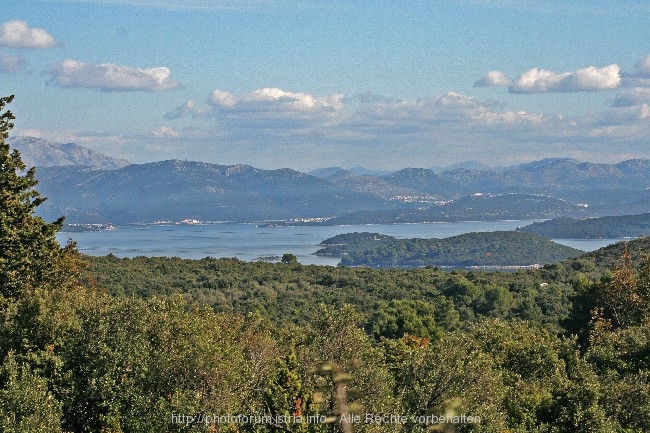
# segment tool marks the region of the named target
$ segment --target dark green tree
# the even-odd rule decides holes
[[[297,257],[293,254],[289,253],[284,253],[281,259],[281,263],[291,265],[297,265],[298,261]]]
[[[61,248],[56,239],[55,234],[62,227],[63,217],[52,223],[47,223],[41,218],[35,215],[35,209],[46,200],[33,188],[38,182],[35,178],[35,168],[26,169],[17,150],[11,151],[6,141],[13,126],[14,115],[4,108],[14,99],[13,95],[0,98],[0,294],[6,297],[16,297],[26,289],[40,287],[44,288],[62,286],[73,281],[75,266],[68,266],[75,255],[74,244]]]

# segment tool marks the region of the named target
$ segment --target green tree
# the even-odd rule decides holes
[[[293,254],[289,253],[284,253],[281,259],[281,263],[291,265],[297,265],[298,261],[297,257]]]
[[[27,364],[19,365],[14,356],[10,355],[5,358],[4,364],[0,369],[0,374],[5,385],[0,391],[0,431],[7,433],[28,433],[32,432],[55,433],[61,433],[61,407],[48,390],[47,381],[33,372]]]
[[[62,227],[63,217],[52,223],[47,223],[41,218],[35,215],[35,209],[46,200],[33,188],[38,182],[35,178],[35,168],[27,169],[17,150],[11,151],[6,141],[13,126],[14,115],[8,110],[4,111],[7,104],[11,103],[14,96],[0,98],[0,295],[17,298],[23,290],[38,287],[58,287],[69,283],[74,280],[74,266],[67,266],[73,258],[75,249],[73,244],[61,249],[54,234]]]
[[[382,337],[389,338],[400,338],[408,334],[417,337],[434,339],[439,332],[436,326],[435,317],[435,310],[433,304],[419,300],[392,300],[388,303],[384,302],[380,303],[376,311],[370,319],[366,328],[377,340]]]

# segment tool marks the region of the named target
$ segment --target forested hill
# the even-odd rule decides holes
[[[443,239],[398,239],[388,236],[369,233],[358,233],[339,235],[323,241],[324,248],[317,251],[317,255],[341,256],[341,264],[349,266],[390,267],[411,268],[431,265],[457,268],[476,267],[497,267],[526,266],[549,263],[580,255],[583,251],[557,244],[547,239],[533,235],[516,232],[501,231],[499,232],[469,233]]]
[[[536,222],[530,225],[516,229],[519,231],[534,234],[545,237],[560,239],[582,239],[639,237],[650,235],[650,213],[636,215],[612,216],[582,219],[568,218],[561,218],[540,222]]]

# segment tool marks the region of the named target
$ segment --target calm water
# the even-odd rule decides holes
[[[470,232],[509,230],[532,223],[534,221],[501,221],[497,222],[469,222],[385,225],[287,227],[259,227],[254,224],[232,223],[197,225],[182,224],[176,225],[126,226],[107,231],[72,233],[60,233],[56,236],[62,245],[69,237],[76,241],[81,252],[90,255],[106,255],[111,253],[119,257],[162,256],[197,259],[207,257],[235,257],[247,261],[253,261],[261,257],[280,256],[285,253],[294,253],[302,264],[337,265],[338,258],[313,256],[320,242],[338,234],[354,232],[375,232],[401,238],[443,238]],[[595,240],[558,240],[557,242],[587,251],[591,251],[618,241],[618,239],[599,239]]]

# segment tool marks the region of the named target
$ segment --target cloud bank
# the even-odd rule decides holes
[[[356,98],[346,98],[341,93],[321,97],[302,92],[291,92],[276,88],[262,88],[243,95],[236,95],[217,89],[208,96],[205,105],[199,105],[193,99],[167,113],[166,118],[170,120],[188,117],[201,119],[214,125],[219,137],[223,139],[267,142],[274,137],[290,140],[316,139],[325,142],[362,142],[376,140],[380,142],[387,137],[409,137],[418,141],[427,141],[441,133],[469,131],[488,131],[527,127],[536,128],[550,120],[546,115],[532,113],[494,110],[492,104],[455,92],[409,101],[394,101],[389,98],[376,98],[376,102],[356,103]],[[344,105],[349,100],[356,109]]]
[[[57,86],[71,88],[89,88],[109,92],[115,91],[120,92],[135,91],[154,92],[174,89],[178,87],[179,83],[171,78],[171,71],[168,67],[139,68],[108,63],[90,64],[75,60],[67,59],[47,71],[51,77],[50,83]]]
[[[36,49],[53,47],[57,44],[55,38],[45,30],[40,28],[31,28],[26,21],[14,20],[0,24],[0,46],[16,48],[21,48]]]

